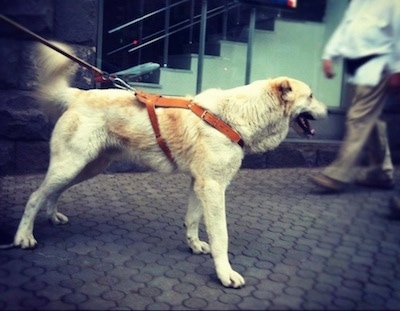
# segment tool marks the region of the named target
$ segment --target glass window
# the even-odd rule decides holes
[[[102,0],[103,15],[100,22],[102,33],[99,42],[99,64],[103,70],[112,73],[118,73],[130,83],[143,89],[167,95],[179,95],[194,94],[210,87],[229,88],[245,84],[256,80],[279,76],[288,76],[304,81],[310,85],[319,99],[331,107],[339,107],[341,102],[342,74],[339,69],[334,80],[325,80],[321,68],[321,56],[324,45],[338,23],[347,4],[346,0],[197,0]],[[203,46],[201,41],[202,21],[205,22],[205,40]],[[204,55],[200,53],[200,47],[204,47]]]

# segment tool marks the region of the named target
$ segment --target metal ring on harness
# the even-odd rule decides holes
[[[126,90],[135,91],[136,91],[136,89],[130,86],[127,82],[122,79],[118,77],[112,76],[111,75],[107,78],[112,82],[115,87]]]

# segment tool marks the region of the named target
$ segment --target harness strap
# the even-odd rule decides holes
[[[239,133],[232,129],[229,125],[219,118],[207,110],[200,106],[194,103],[190,102],[187,107],[195,114],[210,125],[212,126],[232,140],[233,142],[238,143],[240,147],[244,148],[244,142],[241,137]]]
[[[225,135],[233,141],[243,147],[245,142],[241,138],[240,134],[233,129],[226,123],[212,113],[200,106],[190,100],[182,98],[170,98],[155,94],[150,94],[136,89],[135,94],[138,100],[146,105],[148,113],[155,135],[157,141],[160,147],[166,155],[169,160],[174,161],[170,150],[161,135],[155,110],[156,107],[169,108],[177,108],[190,109],[195,114],[207,123]]]
[[[155,135],[158,144],[165,154],[170,161],[173,162],[173,158],[170,150],[164,139],[161,135],[160,128],[159,130],[159,125],[156,114],[155,109],[155,103],[153,102],[145,102],[147,110]]]

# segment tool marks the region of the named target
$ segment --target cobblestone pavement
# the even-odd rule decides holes
[[[262,170],[241,170],[227,190],[228,227],[230,235],[230,258],[233,267],[246,278],[246,286],[240,289],[224,288],[217,280],[210,255],[192,255],[186,245],[183,222],[186,206],[186,192],[190,179],[183,174],[161,175],[156,173],[104,174],[70,189],[60,198],[59,209],[69,215],[70,223],[62,226],[51,226],[42,210],[36,220],[35,235],[40,245],[34,250],[9,249],[0,251],[0,310],[22,309],[59,310],[83,309],[110,310],[132,309],[136,310],[193,309],[197,310],[314,309],[374,309],[400,309],[400,221],[388,218],[388,199],[400,190],[400,172],[398,167],[396,189],[391,191],[369,189],[356,186],[341,194],[319,195],[308,180],[308,175],[317,173],[319,169],[293,168]],[[2,243],[12,238],[29,195],[41,182],[44,175],[2,176],[0,195],[0,232]],[[205,238],[204,227],[200,235]]]

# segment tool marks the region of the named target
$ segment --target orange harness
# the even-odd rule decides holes
[[[160,147],[170,161],[174,161],[170,150],[168,147],[166,142],[161,135],[155,109],[156,107],[169,108],[177,108],[190,109],[195,114],[203,120],[225,135],[233,141],[243,147],[244,143],[239,133],[232,129],[228,124],[207,110],[189,100],[182,98],[166,98],[156,94],[149,94],[142,91],[136,90],[135,94],[138,100],[146,105],[148,113],[155,135],[157,141]]]

